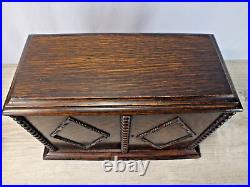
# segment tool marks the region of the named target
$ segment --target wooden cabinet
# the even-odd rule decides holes
[[[213,35],[199,34],[76,34],[74,35],[31,35],[28,39],[3,109],[4,114],[10,116],[35,138],[45,145],[44,159],[80,159],[93,160],[112,159],[115,155],[122,159],[163,159],[196,158],[200,157],[199,143],[236,113],[243,110]]]

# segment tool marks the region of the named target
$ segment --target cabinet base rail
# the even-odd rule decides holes
[[[80,152],[76,150],[70,150],[64,151],[66,150],[51,151],[47,148],[45,146],[43,157],[44,160],[114,160],[115,156],[117,156],[119,160],[152,160],[185,159],[192,159],[199,158],[201,157],[199,145],[193,149],[180,149],[158,150],[132,150],[127,153],[117,152]]]

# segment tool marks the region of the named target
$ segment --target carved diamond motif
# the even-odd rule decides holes
[[[180,142],[196,135],[194,131],[186,124],[184,123],[180,117],[177,117],[173,119],[150,129],[136,136],[136,137],[149,144],[153,147],[158,149],[162,149],[172,145]],[[166,131],[168,127],[170,131],[171,128],[174,128],[181,132],[182,130],[181,136],[178,136],[171,139],[166,142],[163,142],[159,143],[157,139],[158,138],[159,140],[159,133],[162,133],[165,129]],[[165,134],[163,137],[165,136],[167,139],[167,136],[171,134],[170,132],[169,134]]]
[[[70,116],[65,120],[49,135],[52,137],[71,144],[78,146],[84,149],[87,149],[93,146],[102,141],[110,136],[110,134],[89,124],[88,124]],[[72,137],[71,139],[62,135],[66,128],[71,128],[71,130],[75,128],[75,130],[78,127],[85,128],[82,130],[88,131],[84,133],[94,134],[90,137],[94,138],[90,140],[86,143],[79,142],[75,140],[72,140],[73,136],[75,135],[71,135]],[[80,129],[79,132],[80,133],[81,133]]]

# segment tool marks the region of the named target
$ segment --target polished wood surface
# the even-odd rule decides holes
[[[124,123],[120,121],[120,116],[105,115],[93,116],[73,116],[73,118],[99,129],[109,134],[109,136],[90,148],[86,150],[74,144],[59,140],[50,134],[57,128],[69,117],[65,116],[26,116],[26,119],[38,129],[41,134],[55,146],[58,150],[63,149],[71,150],[75,149],[75,152],[87,152],[91,151],[98,152],[108,152],[113,151],[118,152],[124,149],[133,150],[157,150],[148,143],[143,141],[138,135],[163,123],[170,121],[178,116],[191,130],[195,132],[195,135],[187,138],[166,148],[169,149],[184,148],[201,135],[205,129],[207,129],[220,115],[220,113],[193,113],[191,114],[170,114],[148,115],[138,115],[130,116],[129,129],[125,130],[120,127],[124,127]],[[73,141],[87,144],[91,141],[100,137],[100,134],[94,132],[75,124],[71,123],[57,134]],[[163,144],[187,135],[183,128],[181,128],[175,124],[158,132],[150,134],[146,137],[157,144]],[[123,140],[127,140],[126,145],[123,145]]]
[[[4,114],[9,115],[64,115],[102,112],[126,114],[145,113],[170,113],[199,111],[216,110],[241,111],[242,108],[213,35],[199,34],[77,34],[75,35],[33,35],[29,36],[4,108]]]
[[[242,111],[242,107],[214,37],[210,34],[71,34],[67,35],[30,35],[27,41],[3,109],[3,114],[11,117],[30,134],[44,145],[55,156],[46,158],[71,159],[86,158],[90,151],[97,154],[90,154],[92,160],[101,160],[107,154],[122,152],[120,157],[127,158],[134,151],[133,155],[138,154],[135,158],[146,159],[154,158],[165,150],[163,156],[156,159],[169,159],[174,151],[176,158],[183,157],[175,153],[176,148],[187,154],[185,158],[190,158],[187,149],[194,151],[200,143],[221,126],[238,111]],[[149,124],[155,119],[162,119],[162,121]],[[152,155],[147,154],[152,149]],[[71,155],[65,157],[65,152]],[[201,124],[199,119],[203,119]],[[90,111],[93,115],[89,116]]]
[[[43,161],[41,157],[43,150],[43,146],[19,126],[14,123],[9,117],[3,116],[3,183],[6,184],[57,184],[62,183],[66,184],[101,183],[112,184],[116,183],[129,184],[143,184],[147,183],[156,184],[161,184],[165,183],[170,184],[213,184],[215,183],[220,184],[224,183],[231,184],[247,184],[247,178],[247,109],[248,105],[247,88],[247,61],[234,61],[226,63],[231,75],[245,110],[243,112],[236,115],[214,134],[209,137],[205,142],[201,143],[202,157],[196,160],[160,161],[151,161],[148,171],[144,177],[139,177],[137,173],[126,172],[122,173],[110,172],[112,173],[105,173],[102,168],[101,163],[93,161],[92,162],[84,161],[79,162],[71,161]],[[16,66],[14,65],[3,65],[3,96],[2,101],[4,101],[12,79]]]

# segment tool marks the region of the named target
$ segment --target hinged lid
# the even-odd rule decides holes
[[[72,34],[70,35],[30,35],[28,39],[21,58],[4,107],[4,115],[57,115],[99,112],[145,113],[162,112],[185,112],[214,110],[233,111],[240,111],[242,108],[213,35],[201,34]]]

